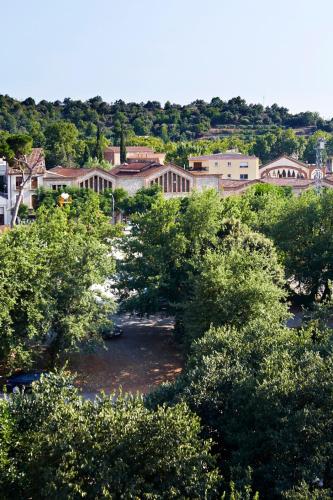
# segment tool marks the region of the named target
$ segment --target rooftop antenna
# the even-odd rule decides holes
[[[315,180],[315,188],[318,194],[320,194],[322,188],[323,168],[324,157],[325,145],[325,141],[322,137],[318,139],[316,147],[316,169],[314,178]]]

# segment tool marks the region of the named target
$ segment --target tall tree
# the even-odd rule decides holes
[[[11,227],[12,227],[16,224],[18,212],[23,199],[24,191],[29,184],[31,179],[42,159],[42,151],[36,158],[32,159],[29,155],[32,149],[32,138],[26,134],[13,134],[11,135],[3,135],[0,139],[0,157],[2,156],[7,162],[9,166],[15,173],[21,177],[21,182],[18,188],[19,193],[16,199],[12,214]]]
[[[0,267],[2,271],[0,283],[0,295],[4,298],[0,302],[0,361],[15,367],[29,364],[36,354],[35,349],[31,349],[31,345],[42,345],[47,339],[53,362],[58,354],[74,347],[78,342],[93,338],[98,339],[98,327],[108,323],[108,300],[98,301],[95,292],[90,288],[97,283],[104,284],[113,271],[113,260],[110,256],[109,247],[110,226],[107,218],[99,211],[94,199],[88,198],[84,206],[68,209],[59,207],[41,210],[36,221],[28,225],[20,226],[0,236]]]
[[[91,158],[90,150],[88,145],[86,142],[84,149],[84,151],[81,164],[82,166],[86,166]]]
[[[120,144],[120,161],[121,163],[125,163],[127,158],[126,143],[126,139],[125,132],[123,124],[121,125]]]
[[[104,157],[104,143],[100,125],[98,125],[96,135],[96,141],[94,151],[94,158],[96,158],[98,162],[99,162],[103,161]]]
[[[223,240],[219,249],[214,251],[210,250],[203,256],[196,275],[190,287],[192,291],[186,301],[184,319],[186,340],[189,344],[196,338],[204,334],[211,325],[216,327],[228,324],[238,326],[255,322],[264,314],[271,324],[279,325],[287,316],[286,306],[281,302],[285,298],[283,274],[282,268],[278,263],[277,254],[270,240],[260,235],[241,228],[237,228]]]

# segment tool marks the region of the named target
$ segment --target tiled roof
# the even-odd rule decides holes
[[[134,162],[136,163],[125,164],[115,167],[110,171],[115,175],[120,176],[124,176],[133,177],[131,176],[140,177],[148,177],[154,174],[159,171],[162,171],[169,168],[179,171],[180,174],[184,174],[191,175],[192,173],[176,165],[172,164],[163,165],[157,162]]]
[[[271,178],[265,177],[267,178],[262,178],[261,181],[262,182],[279,186],[301,187],[305,187],[314,184],[314,181],[310,179],[285,178]]]
[[[146,170],[150,169],[157,166],[159,167],[162,166],[158,163],[154,162],[136,162],[132,163],[128,163],[130,164],[125,163],[113,168],[111,171],[114,175],[137,175],[141,173]]]
[[[29,164],[30,165],[34,165],[37,167],[45,167],[45,156],[43,148],[33,148],[29,156],[28,154],[27,160]]]
[[[152,148],[144,146],[126,146],[126,151],[131,153],[134,152],[152,152],[153,154],[154,150]],[[106,154],[107,152],[120,153],[120,147],[116,146],[110,146],[105,149]]]
[[[45,157],[43,148],[33,148],[31,152],[27,157],[27,162],[31,168],[32,166],[33,168],[33,172],[40,175],[44,173],[45,171]],[[8,168],[8,172],[10,175],[14,175],[20,173],[20,170],[12,166]]]
[[[265,164],[259,166],[261,167],[258,168],[262,169],[265,168],[274,163],[280,160],[284,159],[288,159],[288,160],[293,162],[304,168],[309,168],[314,166],[313,164],[309,164],[301,161],[291,156],[286,155],[282,155],[277,158],[270,161]],[[282,166],[279,168],[283,168]]]
[[[256,156],[246,155],[239,153],[216,153],[218,154],[205,155],[197,156],[193,156],[189,158],[189,161],[206,160],[240,160],[257,159],[257,157]]]
[[[50,169],[47,171],[53,174],[56,174],[62,177],[71,177],[69,178],[84,176],[88,169],[78,168],[70,168],[58,166]]]
[[[70,168],[59,166],[51,168],[46,172],[49,173],[61,178],[61,177],[68,178],[77,178],[82,177],[89,173],[96,171],[98,171],[108,175],[112,175],[112,171],[110,170],[105,170],[97,167],[91,168]]]
[[[331,184],[333,184],[333,175],[331,174],[328,175],[327,174],[323,180]]]
[[[246,186],[260,182],[258,179],[251,180],[245,179],[240,179],[242,180],[236,179],[235,180],[229,179],[221,179],[220,184],[222,188],[227,190],[229,189],[233,190],[234,189],[240,189]]]

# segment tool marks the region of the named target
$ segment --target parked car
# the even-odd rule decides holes
[[[118,325],[114,325],[112,329],[108,330],[103,330],[102,332],[102,336],[103,340],[110,340],[114,338],[116,338],[122,335],[123,333],[123,329]]]
[[[39,381],[43,373],[45,376],[45,372],[39,371],[33,371],[31,372],[22,372],[14,374],[9,377],[5,379],[3,384],[0,383],[0,388],[5,387],[8,392],[18,392],[22,390],[26,392],[31,392],[33,382]]]

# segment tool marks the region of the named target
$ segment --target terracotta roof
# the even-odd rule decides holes
[[[309,186],[314,184],[314,181],[310,179],[285,178],[274,178],[270,177],[270,178],[266,177],[261,179],[261,182],[275,185],[280,186],[300,187],[304,187]]]
[[[242,180],[244,179],[239,180],[239,179],[235,180],[229,179],[221,179],[220,184],[220,185],[223,189],[228,190],[240,189],[249,185],[257,183],[261,183],[259,179],[250,180],[246,179]]]
[[[260,170],[261,169],[265,168],[271,164],[276,162],[280,160],[285,158],[297,164],[302,167],[307,168],[309,168],[313,166],[313,164],[309,164],[301,161],[291,156],[286,155],[282,155],[277,158],[270,161],[265,164],[259,166]]]
[[[141,173],[146,170],[150,169],[157,166],[159,167],[162,166],[158,163],[154,162],[146,162],[142,161],[144,162],[125,163],[113,168],[111,171],[114,175],[137,175]]]
[[[40,175],[44,173],[45,171],[45,156],[43,148],[33,148],[31,152],[26,158],[28,163],[30,167],[33,167],[33,172]],[[17,174],[21,172],[20,169],[19,169],[12,166],[8,168],[8,174],[13,175]]]
[[[180,174],[185,174],[191,176],[192,173],[176,165],[172,164],[163,165],[157,162],[134,162],[136,163],[125,164],[115,167],[110,171],[115,175],[120,176],[124,176],[133,177],[131,176],[140,177],[148,177],[154,174],[158,171],[161,171],[170,168],[179,171]]]
[[[53,174],[56,174],[62,177],[70,177],[70,178],[83,176],[86,172],[89,169],[77,168],[70,168],[58,166],[50,169],[47,171]]]
[[[328,184],[333,184],[333,175],[326,175],[323,180],[325,182],[330,183]]]
[[[77,178],[82,177],[89,173],[97,171],[101,172],[108,175],[113,175],[111,170],[105,170],[98,167],[90,168],[70,168],[59,166],[50,169],[46,172],[48,173],[56,175],[57,177],[72,178]]]
[[[149,177],[149,176],[154,174],[159,171],[163,172],[164,171],[170,169],[170,168],[179,172],[179,175],[186,175],[191,176],[191,174],[189,171],[182,168],[176,165],[170,163],[166,165],[156,164],[151,168],[141,172],[137,175],[140,177]]]
[[[129,152],[150,152],[154,153],[154,151],[152,148],[144,146],[126,146],[126,151]],[[110,146],[105,149],[105,153],[110,152],[116,153],[120,153],[120,147],[116,146]]]
[[[189,161],[204,160],[215,160],[213,159],[222,160],[233,160],[237,159],[242,160],[253,159],[257,159],[257,157],[256,156],[246,155],[239,153],[219,153],[215,154],[207,155],[195,156],[189,157]]]

